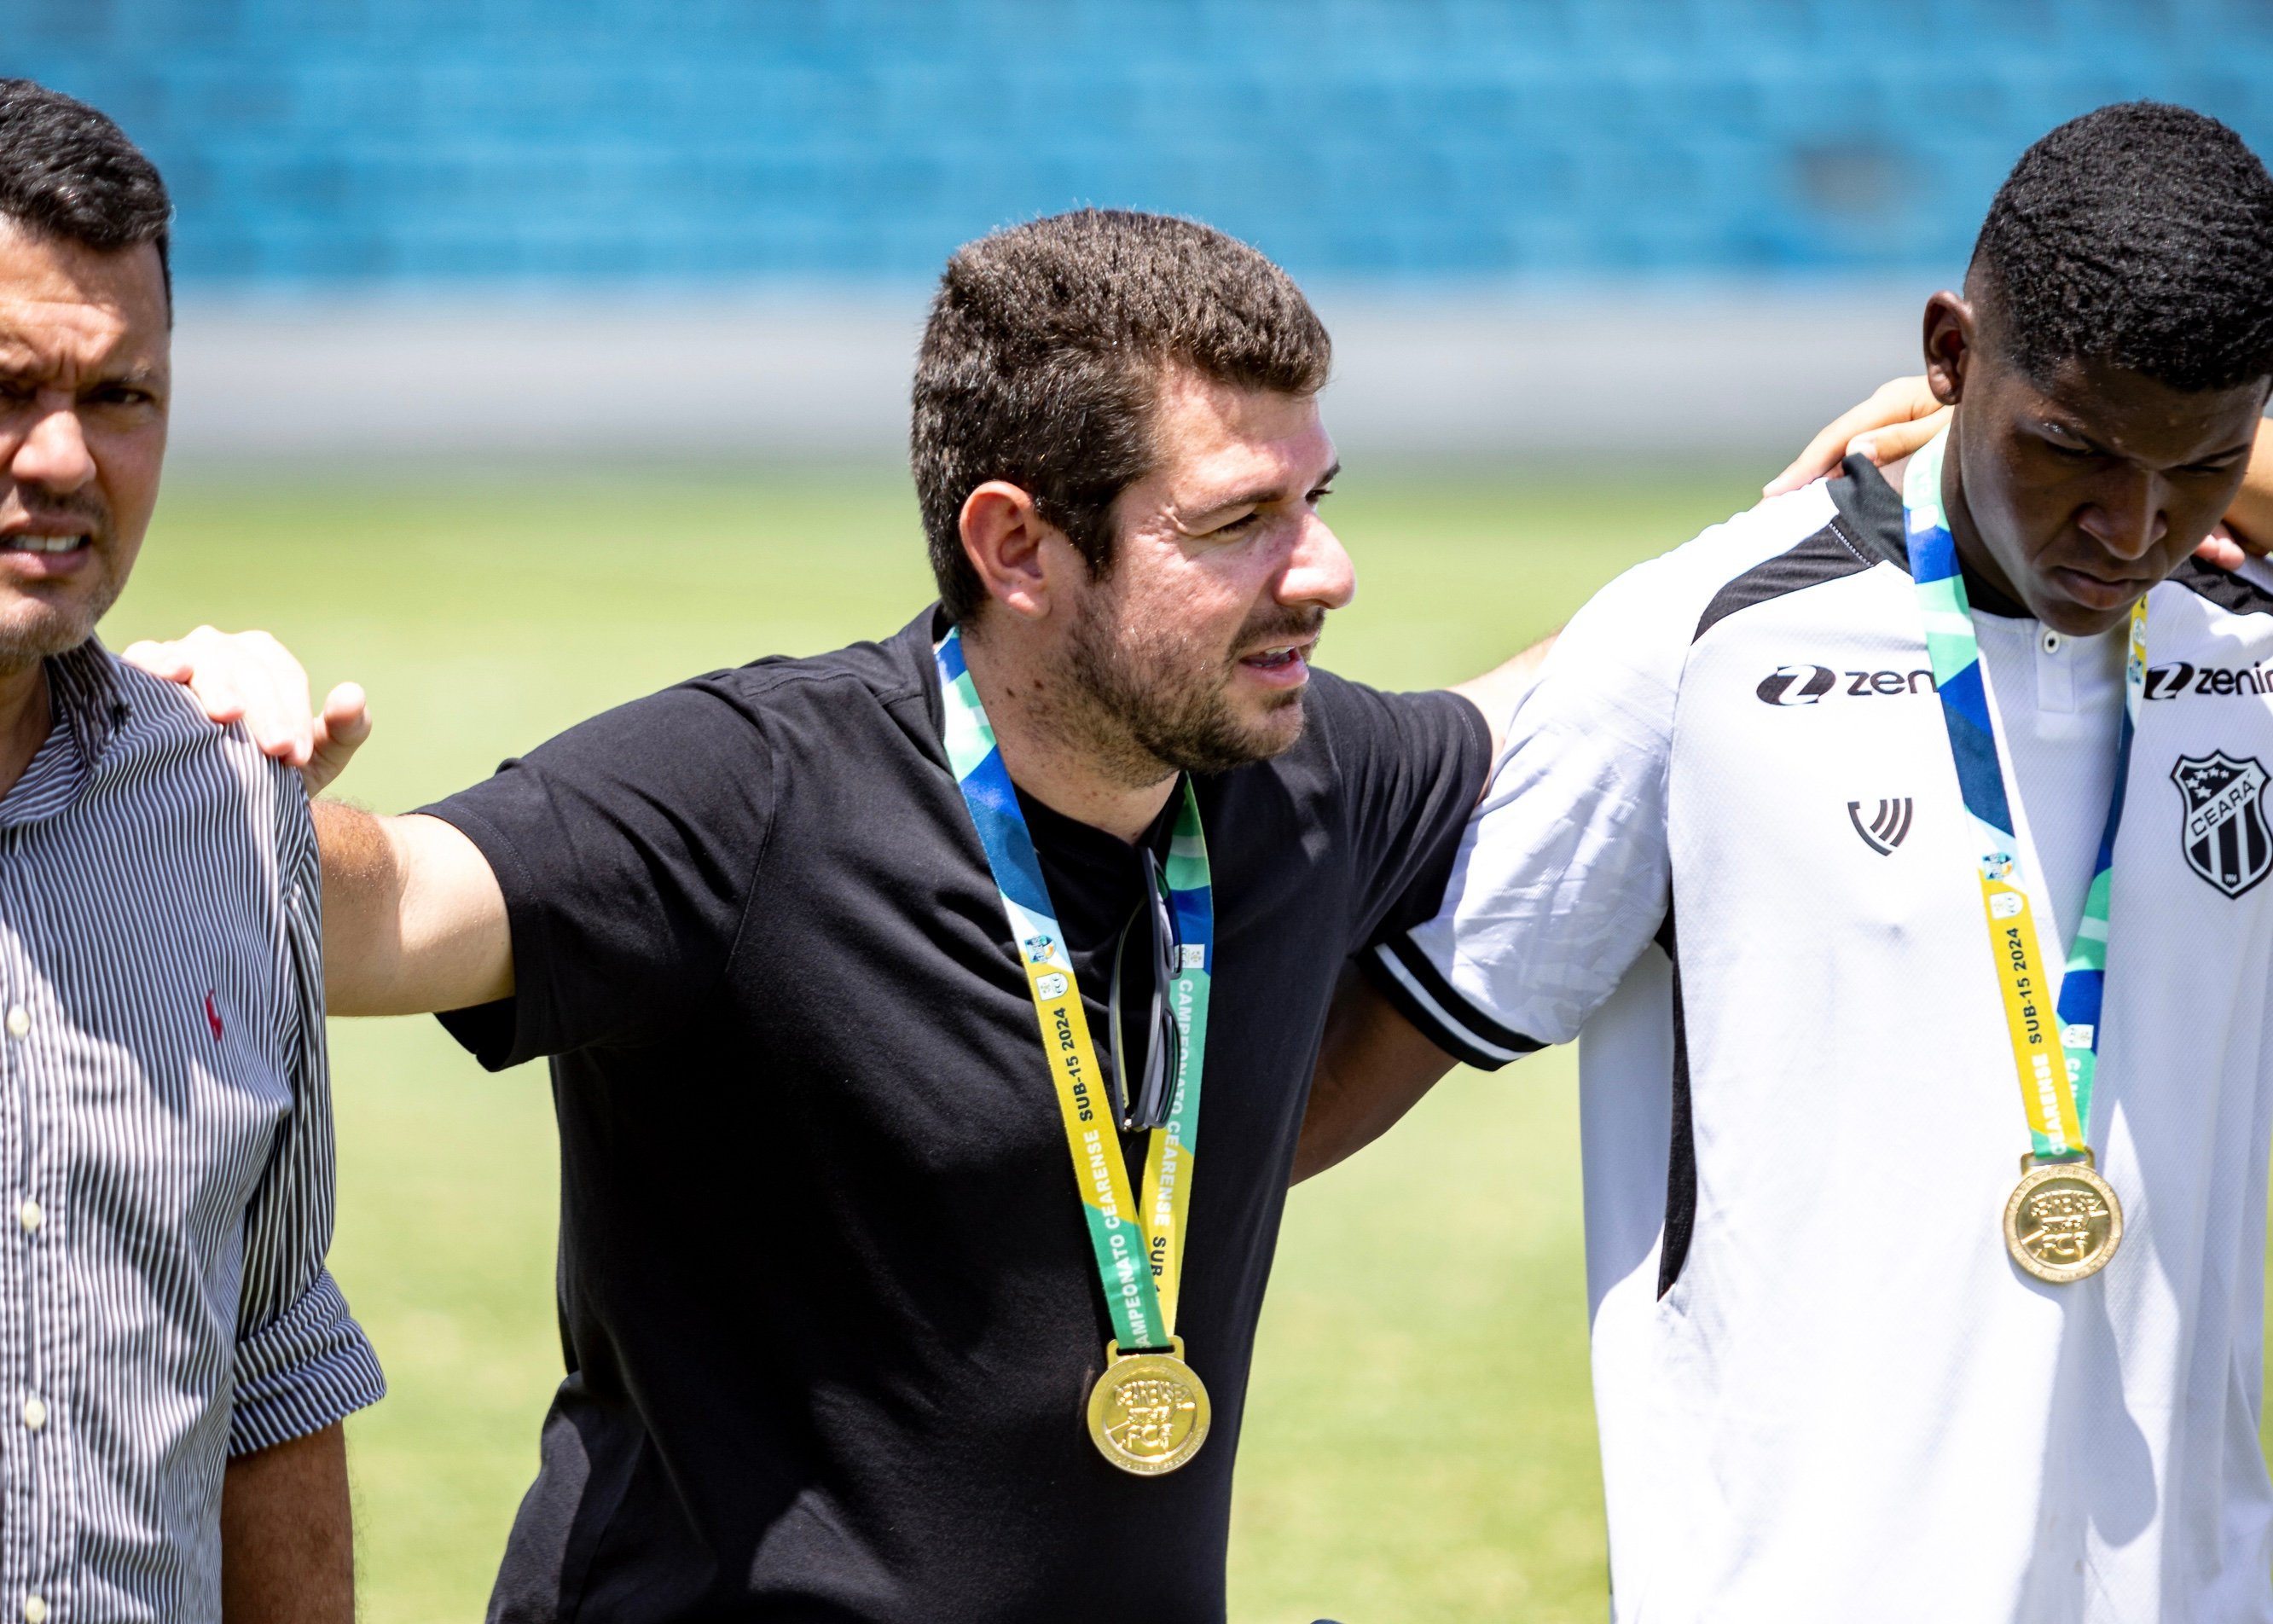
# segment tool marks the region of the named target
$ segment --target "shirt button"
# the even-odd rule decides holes
[[[27,1624],[43,1624],[48,1615],[48,1605],[41,1596],[34,1594],[26,1597],[23,1605],[23,1616]]]
[[[7,1031],[11,1035],[20,1039],[28,1034],[31,1025],[31,1019],[27,1011],[21,1005],[14,1005],[8,1010],[5,1019]]]
[[[19,1218],[21,1228],[27,1233],[36,1232],[43,1226],[44,1215],[43,1209],[36,1200],[27,1199],[19,1205]]]
[[[47,1407],[40,1397],[35,1395],[26,1398],[22,1408],[22,1416],[25,1425],[33,1432],[38,1432],[43,1428],[48,1418]]]
[[[2059,650],[2062,642],[2060,635],[2049,629],[2043,634],[2042,645],[2043,650],[2049,654],[2056,653]]]

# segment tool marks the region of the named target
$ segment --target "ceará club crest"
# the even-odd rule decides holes
[[[2187,864],[2202,878],[2231,898],[2239,898],[2273,872],[2273,834],[2265,819],[2262,798],[2269,779],[2265,767],[2254,757],[2239,760],[2216,750],[2204,757],[2179,757],[2170,774],[2184,801],[2181,847]]]

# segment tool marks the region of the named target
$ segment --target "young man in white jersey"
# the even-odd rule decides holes
[[[1341,1006],[1306,1130],[1310,1169],[1401,1109],[1457,1057],[1487,1068],[1580,1034],[1594,1358],[1617,1620],[2273,1620],[2273,1494],[2258,1443],[2269,1124],[2273,1125],[2272,569],[2219,570],[2190,555],[2237,494],[2273,374],[2273,178],[2229,130],[2183,109],[2134,103],[2066,124],[2026,154],[1993,204],[1961,297],[1935,295],[1924,319],[1928,375],[1954,420],[1893,485],[1858,457],[1833,479],[1768,501],[1611,584],[1572,623],[1521,711],[1436,919],[1374,951],[1374,989]]]

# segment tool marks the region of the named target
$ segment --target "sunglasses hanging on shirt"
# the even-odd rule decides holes
[[[1145,896],[1121,934],[1115,954],[1108,999],[1113,1064],[1110,1079],[1116,1111],[1125,1132],[1152,1131],[1165,1126],[1169,1114],[1172,1087],[1180,1063],[1182,1033],[1172,1009],[1168,990],[1182,967],[1182,942],[1176,931],[1159,863],[1149,849],[1141,851]],[[1124,1037],[1123,989],[1129,954],[1140,917],[1146,926],[1151,988],[1140,1050],[1134,1056]],[[1132,1086],[1131,1058],[1137,1059]]]

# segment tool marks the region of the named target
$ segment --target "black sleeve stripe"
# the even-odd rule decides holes
[[[2199,557],[2190,556],[2172,573],[2171,580],[2194,591],[2197,595],[2237,614],[2273,613],[2273,594],[2239,575],[2209,564]]]
[[[1811,587],[1864,571],[1881,560],[1859,548],[1833,522],[1789,549],[1752,568],[1729,581],[1708,604],[1699,620],[1692,640],[1699,639],[1715,624],[1741,610]]]
[[[1691,1076],[1679,957],[1669,949],[1671,968],[1672,1064],[1670,1125],[1665,1217],[1662,1235],[1657,1296],[1662,1300],[1680,1278],[1693,1240],[1698,1201],[1698,1180]]]
[[[1500,1024],[1477,1008],[1474,1001],[1458,990],[1408,936],[1401,934],[1384,943],[1402,969],[1410,974],[1434,1002],[1456,1013],[1460,1024],[1491,1045],[1519,1055],[1546,1046],[1528,1035]]]
[[[1544,1043],[1512,1032],[1477,1012],[1471,1003],[1453,993],[1409,942],[1400,936],[1377,945],[1360,959],[1368,978],[1408,1020],[1444,1050],[1475,1068],[1490,1071],[1545,1047]]]

